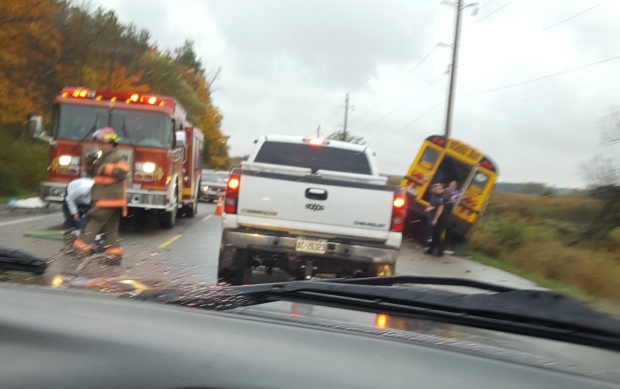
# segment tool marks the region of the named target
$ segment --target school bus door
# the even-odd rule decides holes
[[[445,149],[429,141],[425,141],[422,148],[416,157],[407,174],[400,185],[406,187],[409,200],[410,208],[419,213],[429,204],[423,200],[424,194],[428,188],[432,179],[441,163],[445,154]]]
[[[454,211],[454,217],[461,221],[460,228],[457,224],[457,229],[463,236],[467,236],[469,232],[478,219],[479,215],[483,212],[487,204],[494,186],[497,174],[479,165],[473,171],[467,183],[463,187],[463,191],[459,202]]]

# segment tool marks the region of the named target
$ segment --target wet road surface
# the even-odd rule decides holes
[[[169,230],[159,229],[155,222],[133,226],[129,223],[121,231],[124,253],[122,266],[105,266],[95,259],[81,268],[78,275],[86,278],[103,277],[118,277],[128,279],[156,279],[176,283],[212,283],[216,282],[217,262],[221,230],[220,217],[213,215],[216,204],[200,203],[198,215],[193,218],[179,218],[175,227]],[[51,261],[45,276],[46,282],[52,283],[55,276],[62,274],[73,274],[80,263],[68,255],[61,254],[62,241],[25,236],[35,231],[59,230],[62,220],[62,213],[37,214],[31,213],[0,215],[0,245],[22,249]],[[440,258],[424,254],[423,249],[410,240],[404,242],[396,270],[397,274],[464,278],[521,288],[535,288],[534,283],[503,271],[465,258],[449,255]],[[286,280],[286,276],[277,270],[272,276],[260,270],[254,272],[253,280],[257,282],[277,282]]]

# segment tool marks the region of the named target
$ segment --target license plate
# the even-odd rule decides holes
[[[307,253],[323,254],[326,252],[326,248],[327,242],[320,240],[313,240],[298,238],[296,244],[296,251],[309,252]]]

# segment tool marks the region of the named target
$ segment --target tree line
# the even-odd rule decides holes
[[[77,4],[70,0],[21,0],[17,2],[0,1],[0,116],[0,143],[7,149],[0,156],[0,195],[13,195],[19,192],[36,190],[39,181],[45,179],[48,160],[47,146],[30,141],[25,133],[25,122],[29,114],[42,115],[47,126],[51,121],[52,100],[64,86],[74,86],[123,92],[154,93],[175,97],[187,110],[189,120],[202,130],[205,136],[204,167],[216,169],[225,168],[228,164],[228,137],[221,132],[222,115],[213,103],[211,92],[213,84],[219,74],[219,69],[208,69],[200,59],[191,40],[186,40],[183,45],[169,52],[157,47],[148,30],[138,28],[133,24],[123,24],[114,11]]]

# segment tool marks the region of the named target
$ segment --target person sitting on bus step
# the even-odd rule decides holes
[[[445,219],[447,212],[445,212],[446,205],[449,201],[449,197],[446,192],[444,184],[436,184],[433,188],[433,195],[434,204],[430,205],[434,208],[431,210],[432,216],[431,220],[432,230],[432,239],[429,248],[424,252],[427,254],[434,254],[439,257],[443,256],[443,245],[444,243],[442,234],[446,224]]]

